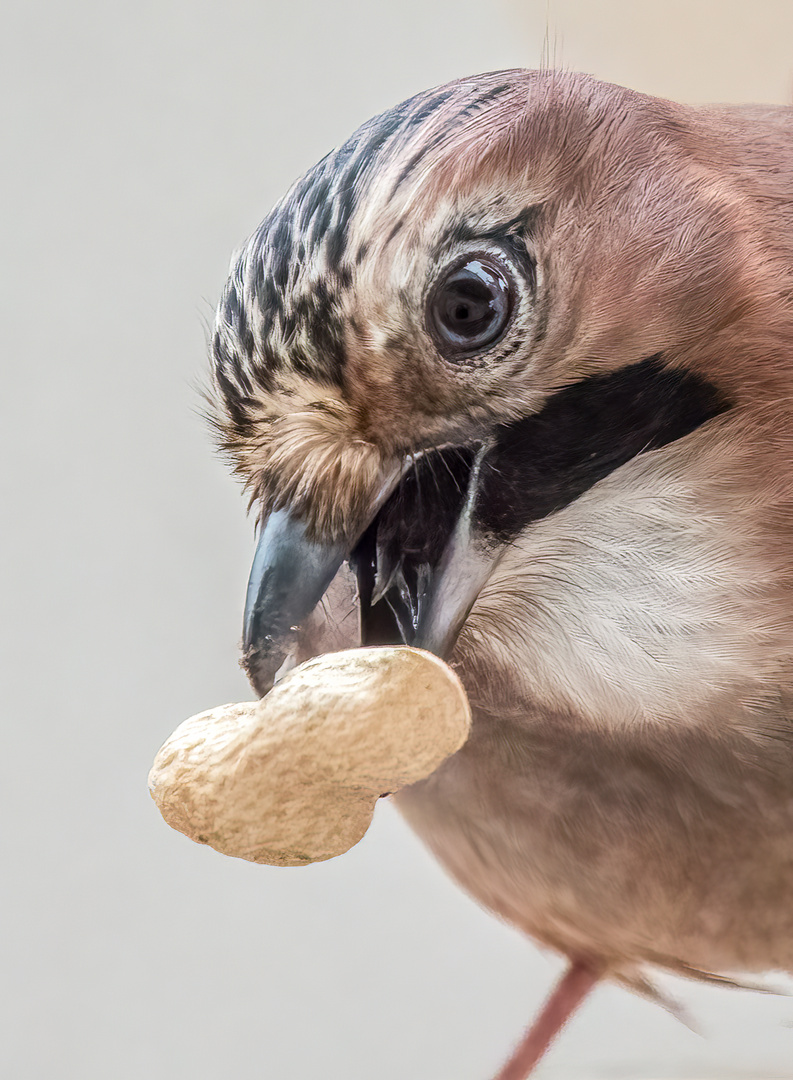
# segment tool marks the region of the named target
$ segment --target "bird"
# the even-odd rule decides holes
[[[515,69],[463,78],[417,95],[374,118],[298,180],[233,257],[211,334],[210,413],[217,441],[248,492],[260,529],[244,610],[243,665],[260,696],[300,658],[349,645],[405,644],[434,651],[458,671],[470,698],[474,718],[469,741],[430,776],[393,796],[408,823],[461,888],[492,913],[568,961],[566,973],[498,1078],[526,1078],[581,1000],[604,979],[653,997],[657,970],[715,983],[793,967],[793,111],[783,106],[686,106],[568,71]]]

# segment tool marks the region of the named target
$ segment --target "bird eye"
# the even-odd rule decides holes
[[[427,316],[428,327],[442,355],[449,360],[457,360],[479,353],[496,342],[506,330],[514,305],[514,289],[504,268],[486,256],[466,257],[452,265],[435,285],[429,297]]]

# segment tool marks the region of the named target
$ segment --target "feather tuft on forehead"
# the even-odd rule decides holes
[[[210,421],[217,433],[219,448],[229,459],[250,497],[249,506],[257,505],[260,518],[287,505],[307,522],[309,535],[318,540],[353,536],[381,486],[399,468],[397,459],[371,442],[354,435],[354,422],[348,406],[338,394],[328,391],[324,396],[306,379],[285,376],[280,382],[279,391],[247,402],[244,415],[237,422],[218,412],[213,400]]]
[[[392,471],[397,456],[438,430],[441,420],[464,406],[454,379],[412,362],[412,357],[427,355],[429,343],[380,304],[379,256],[387,249],[389,284],[403,308],[421,312],[422,296],[404,293],[398,279],[417,280],[415,228],[440,229],[438,243],[444,243],[451,206],[437,199],[408,226],[409,210],[449,141],[456,144],[480,115],[519,93],[528,73],[499,73],[465,80],[418,95],[368,122],[338,149],[300,178],[236,255],[217,313],[212,343],[213,377],[210,399],[219,444],[265,512],[287,501],[305,511],[311,527],[328,534],[349,529],[360,501],[370,498]],[[356,304],[368,303],[368,321],[358,318]],[[333,490],[334,505],[326,505]]]

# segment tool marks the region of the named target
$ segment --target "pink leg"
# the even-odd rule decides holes
[[[567,970],[511,1058],[500,1071],[495,1080],[526,1080],[562,1028],[599,979],[600,972],[581,962],[575,962]]]

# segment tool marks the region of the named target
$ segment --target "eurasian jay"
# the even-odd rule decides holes
[[[218,310],[212,346],[215,425],[260,514],[261,528],[245,609],[244,664],[259,695],[296,658],[351,643],[409,643],[439,653],[461,674],[475,711],[471,739],[428,778],[395,796],[404,816],[457,882],[488,909],[571,961],[568,974],[500,1079],[523,1080],[569,1012],[599,978],[651,993],[647,972],[655,967],[709,980],[737,971],[793,968],[793,109],[764,107],[687,107],[573,74],[516,70],[471,77],[418,95],[370,121],[296,183],[236,255]]]

